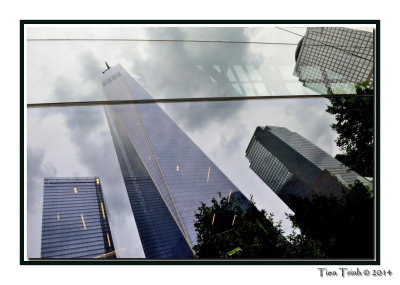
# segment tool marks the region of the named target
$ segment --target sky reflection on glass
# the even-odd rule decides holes
[[[124,257],[143,257],[143,253],[123,181],[109,129],[102,106],[28,109],[28,150],[27,154],[28,164],[28,257],[38,257],[40,250],[41,210],[42,204],[43,176],[95,176],[101,179],[105,198],[110,214],[110,224],[116,248],[128,248],[119,256]],[[249,163],[245,156],[245,150],[256,127],[267,125],[283,126],[302,135],[332,155],[339,153],[334,142],[336,134],[328,127],[335,119],[325,111],[327,99],[315,99],[299,100],[280,100],[180,103],[159,104],[161,107],[247,197],[253,195],[258,207],[274,213],[277,220],[285,219],[285,213],[291,213],[290,209],[263,183],[249,167]],[[286,220],[283,224],[286,231],[291,232],[290,224]]]
[[[89,41],[28,41],[26,51],[27,58],[26,73],[27,103],[84,101],[105,100],[96,78],[105,68],[104,60],[111,66],[121,64],[153,98],[188,98],[287,95],[318,95],[314,91],[305,88],[293,73],[295,65],[295,52],[300,36],[272,27],[159,27],[155,28],[126,26],[122,27],[28,27],[27,39],[52,39],[59,38],[92,39],[205,40],[289,43],[294,45],[275,45],[236,43],[157,42]],[[88,107],[32,108],[27,110],[27,215],[28,257],[39,257],[43,191],[43,177],[79,177],[83,176],[100,177],[105,200],[108,205],[110,226],[112,231],[115,248],[127,248],[118,257],[133,258],[144,257],[143,251],[130,205],[103,106]],[[258,207],[274,213],[277,221],[282,220],[286,233],[290,233],[291,225],[285,218],[285,213],[292,212],[249,167],[249,162],[245,156],[245,151],[257,126],[271,125],[284,127],[299,134],[333,156],[340,152],[335,143],[337,135],[330,127],[335,118],[325,111],[328,100],[320,98],[301,99],[181,103],[164,103],[159,105],[168,115],[248,198],[252,195]],[[286,28],[303,36],[307,28]]]
[[[301,37],[275,28],[269,28],[156,28],[126,30],[110,29],[95,33],[90,28],[78,32],[72,29],[64,30],[62,38],[114,38],[224,40],[231,41],[261,41],[283,43],[292,43],[293,45],[235,44],[221,43],[161,42],[127,42],[111,41],[107,42],[79,41],[75,42],[65,41],[29,41],[27,46],[28,64],[27,73],[28,103],[69,101],[104,100],[94,79],[99,72],[105,69],[104,60],[112,66],[119,63],[155,98],[220,97],[246,96],[290,95],[317,94],[303,86],[293,74],[295,63],[294,57],[297,44]],[[49,36],[40,29],[30,28],[28,32],[28,38],[54,38],[56,33],[48,28]],[[306,29],[295,29],[302,35]]]

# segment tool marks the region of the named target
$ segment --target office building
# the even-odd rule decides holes
[[[105,109],[119,162],[144,251],[147,258],[190,258],[194,256],[193,247],[197,242],[197,237],[194,226],[195,220],[194,215],[203,202],[209,205],[212,198],[218,198],[218,191],[226,197],[230,194],[240,202],[244,204],[248,201],[237,188],[199,148],[156,103],[141,103],[137,104],[117,104],[107,105]],[[103,88],[104,94],[107,100],[153,99],[119,64],[102,73],[98,79]]]
[[[354,184],[355,180],[358,180],[368,187],[372,187],[370,182],[355,172],[350,170],[330,155],[297,133],[282,127],[267,126],[263,127],[258,126],[246,150],[246,156],[250,163],[250,168],[283,200],[290,208],[290,195],[302,197],[310,197],[314,193],[318,193],[340,197],[348,188],[350,184]]]
[[[41,258],[65,258],[69,259],[80,258],[115,258],[115,252],[111,233],[107,215],[107,209],[104,201],[99,177],[83,178],[73,177],[75,178],[44,178],[43,212],[42,221],[41,252]]]
[[[304,86],[320,94],[355,94],[355,84],[360,82],[369,81],[373,85],[374,57],[374,44],[373,33],[367,31],[338,27],[308,27],[305,36],[301,39],[296,50],[295,55],[296,62],[294,74]]]

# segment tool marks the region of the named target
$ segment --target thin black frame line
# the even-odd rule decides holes
[[[374,139],[375,151],[375,161],[374,166],[375,174],[374,178],[375,200],[375,244],[375,259],[377,264],[381,265],[381,225],[380,221],[381,217],[381,210],[380,171],[380,79],[381,81],[380,74],[380,23],[379,20],[376,24],[376,28],[374,31],[374,75],[374,97],[375,101],[374,108],[375,115],[374,126],[375,135]]]
[[[112,260],[108,259],[96,259],[92,260],[84,259],[39,259],[35,258],[28,261],[24,261],[22,265],[190,265],[188,266],[197,265],[279,265],[283,266],[290,265],[376,265],[375,260],[327,260],[329,261],[321,260],[270,260],[248,259],[229,259],[231,260],[223,259],[184,259],[180,260],[174,259],[129,259],[131,260],[123,259],[116,259]]]
[[[251,262],[251,261],[260,262],[296,262],[300,261],[315,262],[332,262],[337,261],[360,262],[367,262],[375,259],[338,259],[340,260],[334,259],[288,259],[280,258],[282,259],[266,258],[260,258],[248,259],[250,258],[237,259],[215,258],[216,259],[206,258],[180,258],[182,259],[174,258],[117,258],[110,261],[114,262],[127,262],[146,261],[155,262],[159,261],[172,262],[177,262],[181,261],[190,262],[195,262],[199,261],[208,262],[215,262],[226,261],[226,263]],[[60,262],[65,261],[77,261],[86,262],[86,261],[98,263],[106,262],[111,260],[106,258],[30,258],[29,261],[45,261],[43,262],[52,261],[56,261]]]
[[[20,21],[20,118],[20,198],[20,265],[129,265],[380,265],[380,176],[380,68],[380,20],[318,20],[214,20],[106,20],[32,20],[26,19]],[[376,88],[376,104],[375,108],[376,112],[376,119],[374,127],[376,130],[376,165],[377,213],[376,219],[377,227],[376,253],[375,260],[356,261],[352,260],[336,260],[328,261],[324,260],[312,261],[305,260],[291,261],[259,261],[249,260],[233,262],[221,261],[196,260],[195,262],[191,263],[186,260],[178,261],[148,260],[144,259],[139,261],[124,261],[120,262],[110,261],[99,262],[87,261],[72,261],[40,260],[24,259],[24,187],[24,152],[23,146],[24,138],[24,108],[25,108],[24,95],[24,25],[31,24],[112,24],[204,24],[311,24],[376,24],[376,59],[375,72],[376,76],[374,81]]]
[[[25,247],[25,230],[25,213],[28,211],[25,208],[25,178],[24,180],[25,174],[24,168],[25,166],[25,156],[24,149],[25,131],[24,104],[24,67],[25,63],[24,58],[25,51],[24,46],[24,25],[23,21],[20,21],[19,33],[20,41],[20,57],[19,61],[20,69],[20,106],[19,110],[20,120],[20,139],[19,143],[20,151],[20,179],[19,183],[20,193],[20,205],[19,203],[20,211],[20,218],[19,237],[20,247],[19,252],[20,264],[24,264],[24,258],[25,250],[28,256],[27,247]]]
[[[266,24],[270,25],[279,24],[285,25],[292,24],[365,24],[375,24],[380,23],[380,19],[342,19],[338,20],[330,19],[319,19],[305,20],[299,19],[295,20],[281,19],[272,20],[258,19],[227,19],[223,20],[219,19],[210,19],[206,20],[202,19],[155,19],[147,20],[111,19],[107,20],[93,19],[82,19],[70,20],[48,19],[44,20],[30,19],[22,19],[19,21],[23,24],[127,24],[131,25],[150,24],[161,24],[165,25],[176,24],[176,25],[183,24],[211,24],[215,25],[226,24],[245,24],[249,25],[260,24]]]
[[[332,98],[343,97],[347,98],[356,97],[373,97],[373,94],[334,94],[330,95],[326,94],[327,95],[287,95],[265,96],[246,96],[224,97],[210,97],[188,98],[169,98],[147,99],[137,99],[115,100],[109,100],[83,101],[57,102],[28,103],[26,108],[58,107],[79,106],[104,105],[131,104],[163,103],[187,103],[204,102],[227,101],[263,100],[290,99],[304,99],[327,98]]]

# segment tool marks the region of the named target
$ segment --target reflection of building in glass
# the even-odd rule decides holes
[[[139,104],[109,105],[105,107],[106,113],[118,158],[142,244],[146,257],[151,258],[186,258],[193,257],[192,246],[198,242],[194,226],[195,219],[194,214],[200,205],[200,201],[209,204],[212,198],[217,198],[220,191],[223,196],[228,196],[230,192],[238,200],[242,202],[248,201],[235,186],[157,104],[152,103],[146,104]],[[102,84],[104,93],[108,100],[141,99],[151,99],[150,95],[118,64],[99,76],[99,80]]]
[[[269,90],[265,84],[261,76],[253,65],[243,65],[225,66],[216,64],[211,66],[202,65],[197,65],[198,69],[206,73],[213,84],[215,84],[220,93],[221,94],[213,94],[217,96],[227,97],[250,96],[259,96],[274,95],[273,90]]]
[[[295,53],[296,63],[294,73],[305,86],[320,94],[327,94],[331,92],[335,94],[350,94],[355,93],[354,83],[368,81],[373,82],[373,33],[366,31],[334,27],[316,27],[312,28],[307,28],[307,32],[299,43]]]
[[[115,258],[115,251],[108,221],[107,213],[103,198],[102,190],[99,178],[44,178],[44,185],[42,227],[41,250],[41,258]]]
[[[261,127],[257,127],[255,132],[246,151],[246,156],[250,162],[250,167],[282,200],[290,206],[289,196],[292,195],[303,197],[310,197],[313,192],[317,193],[330,194],[341,197],[342,191],[347,189],[349,184],[353,184],[356,179],[370,187],[372,186],[367,180],[344,166],[338,161],[315,145],[298,134],[281,127],[266,126],[265,128]]]

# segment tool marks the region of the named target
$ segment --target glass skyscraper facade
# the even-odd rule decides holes
[[[41,258],[115,258],[115,250],[108,220],[106,206],[104,202],[100,180],[98,177],[83,178],[74,177],[70,178],[44,178],[43,212],[42,219],[41,254]]]
[[[372,187],[371,183],[363,177],[345,167],[340,162],[318,147],[298,134],[282,127],[267,126],[265,127],[257,127],[246,151],[246,156],[250,162],[250,168],[283,200],[290,208],[290,195],[305,197],[309,197],[314,193],[332,194],[337,197],[341,197],[344,191],[348,190],[348,186],[358,180],[368,187]]]
[[[361,82],[368,81],[373,83],[373,70],[374,46],[373,33],[368,31],[359,30],[339,27],[308,27],[305,35],[299,43],[295,55],[296,63],[294,74],[305,87],[307,87],[320,94],[356,94],[355,84]]]
[[[144,251],[147,258],[189,258],[194,256],[192,248],[197,242],[197,238],[194,225],[195,219],[194,215],[201,203],[209,204],[212,198],[218,198],[218,191],[224,196],[231,194],[242,204],[248,201],[239,190],[200,149],[157,104],[153,103],[107,105],[105,109],[114,144]],[[106,71],[98,77],[107,100],[153,99],[119,64]]]

